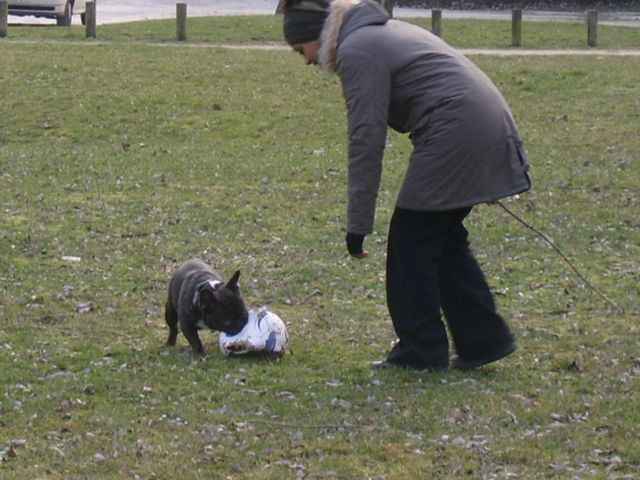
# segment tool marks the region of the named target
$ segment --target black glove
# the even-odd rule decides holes
[[[365,236],[360,234],[346,233],[346,241],[347,247],[349,254],[357,258],[364,258],[368,256],[368,252],[363,250],[363,244]]]

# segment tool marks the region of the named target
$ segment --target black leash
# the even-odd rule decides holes
[[[508,208],[500,201],[495,201],[501,208],[520,223],[540,237],[557,252],[562,259],[567,263],[579,278],[593,291],[597,294],[614,309],[614,312],[618,314],[622,314],[623,310],[590,282],[575,266],[560,249],[551,238],[528,223]]]

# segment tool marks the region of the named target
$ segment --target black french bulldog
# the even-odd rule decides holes
[[[247,323],[248,317],[248,312],[239,291],[238,280],[240,272],[236,271],[230,280],[225,284],[217,272],[200,260],[190,260],[183,263],[174,274],[169,284],[168,297],[165,307],[165,319],[170,331],[166,346],[175,346],[178,333],[178,325],[189,342],[195,355],[204,355],[205,352],[197,330],[204,329],[217,330],[233,335],[241,331]]]

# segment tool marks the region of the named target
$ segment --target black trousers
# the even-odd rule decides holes
[[[471,210],[471,207],[439,212],[424,212],[395,208],[389,230],[386,284],[388,306],[398,341],[387,357],[388,362],[414,368],[447,368],[449,361],[449,344],[447,330],[442,319],[443,312],[455,349],[460,357],[471,360],[488,356],[514,340],[509,327],[498,313],[487,282],[469,246],[468,233],[462,222]]]

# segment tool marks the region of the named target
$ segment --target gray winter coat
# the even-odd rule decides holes
[[[348,232],[368,235],[373,229],[376,200],[380,183],[383,156],[388,126],[400,132],[409,133],[414,147],[405,178],[397,199],[397,207],[422,211],[439,211],[465,207],[510,196],[530,189],[529,165],[509,107],[491,80],[470,61],[443,41],[424,29],[389,18],[385,10],[375,2],[354,0],[335,0],[322,31],[319,61],[322,67],[340,77],[348,112],[349,156],[348,177]]]

